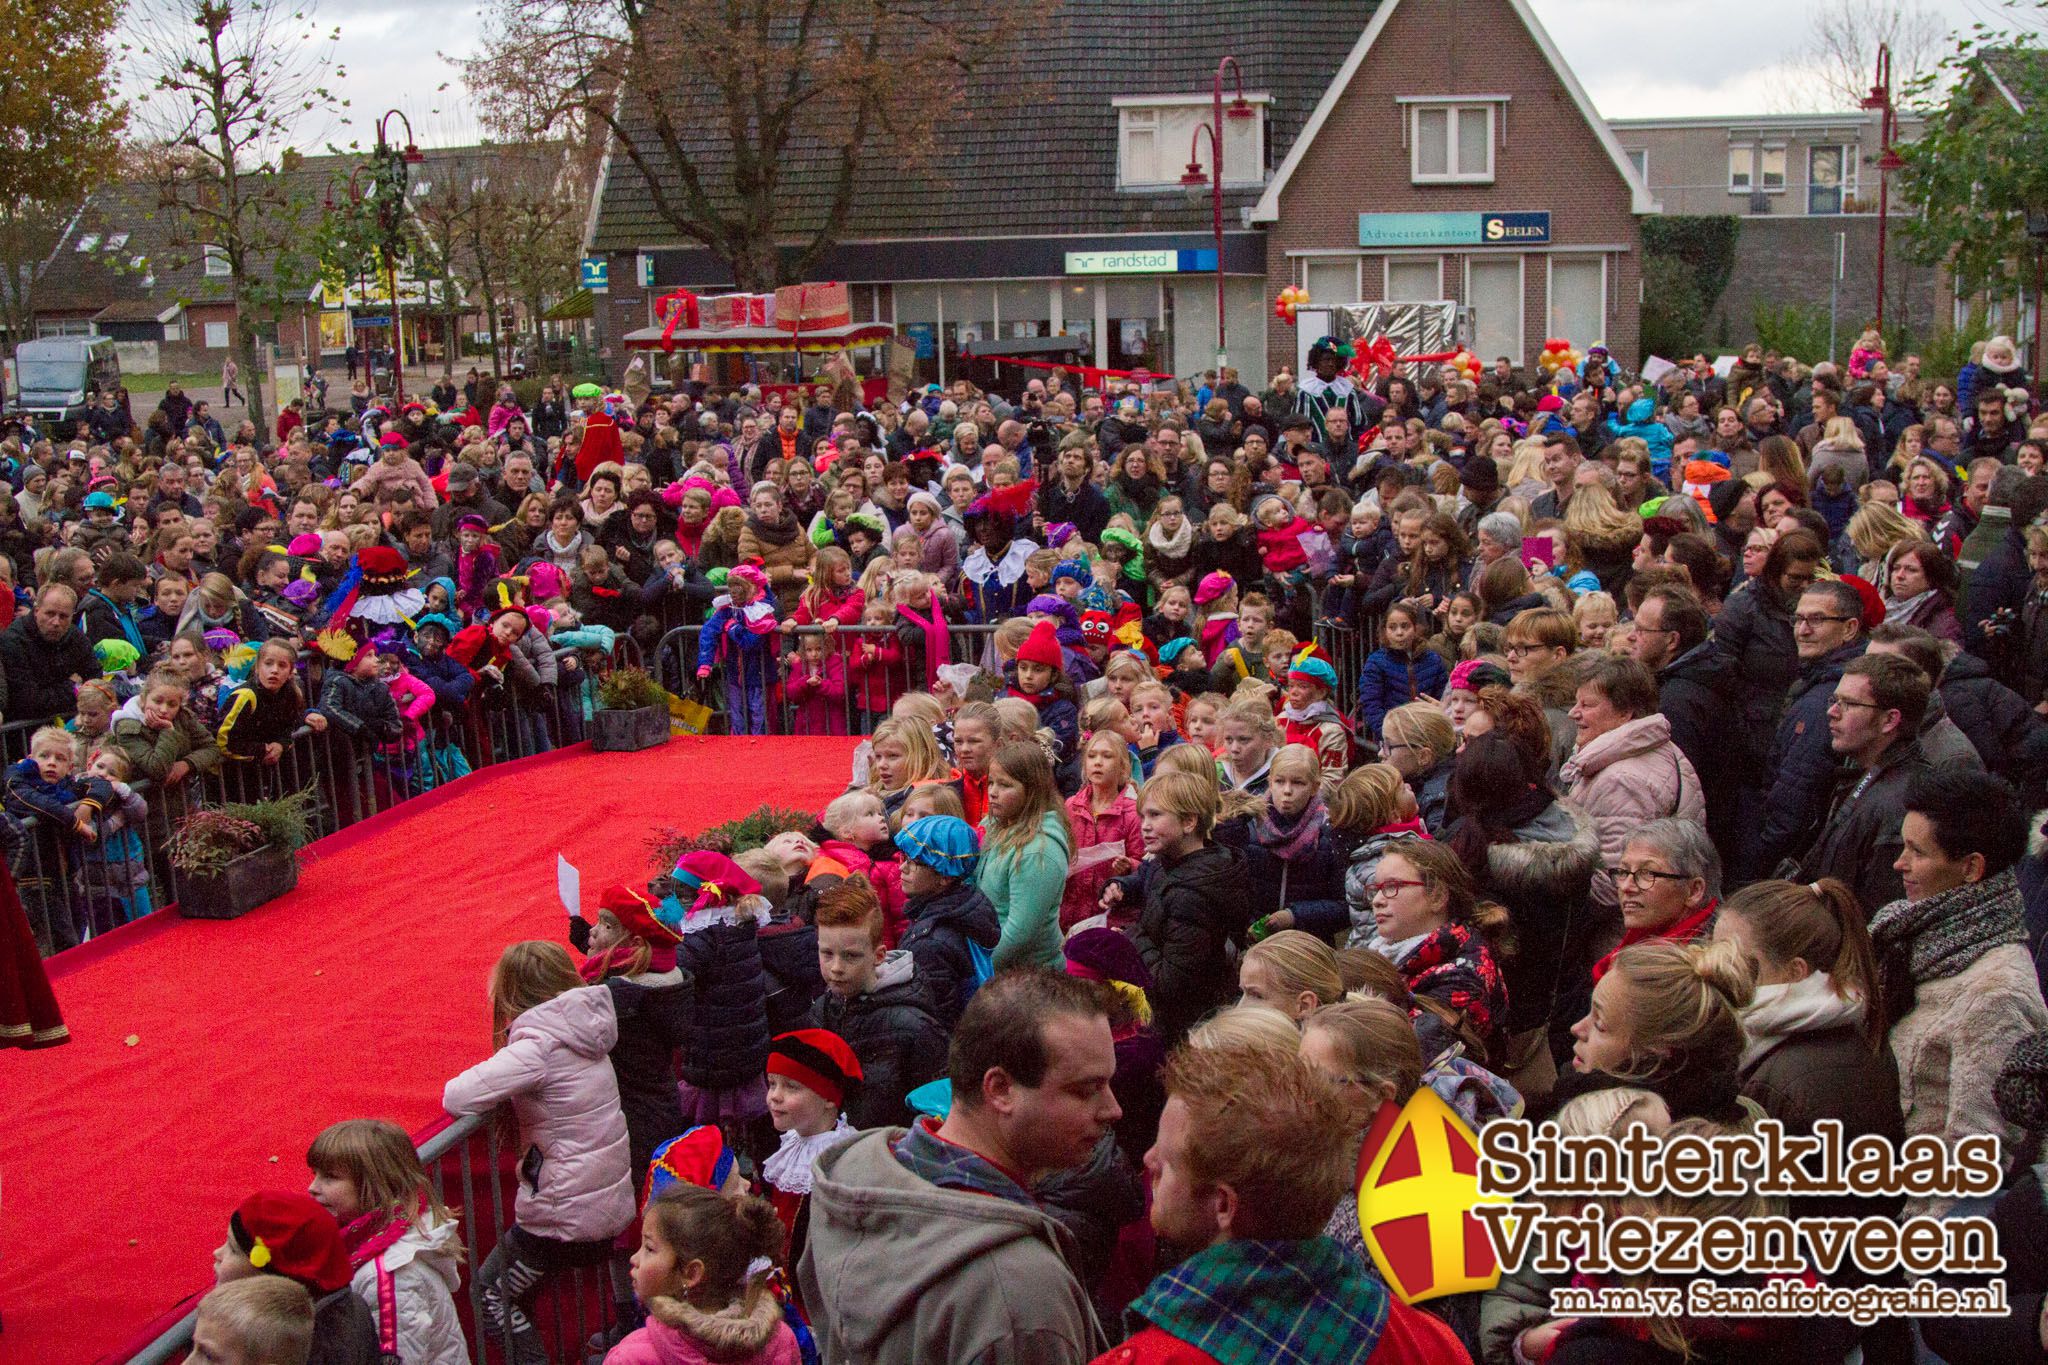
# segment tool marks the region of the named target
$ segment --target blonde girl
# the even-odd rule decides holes
[[[1075,840],[1054,780],[1052,765],[1044,749],[1034,742],[1010,742],[998,748],[990,764],[987,816],[982,825],[982,852],[975,883],[995,907],[1002,933],[992,955],[996,971],[1015,965],[1038,965],[1057,970],[1064,964],[1059,927],[1059,911]]]
[[[1618,607],[1612,595],[1604,591],[1593,591],[1580,595],[1572,605],[1571,614],[1578,627],[1581,646],[1588,649],[1606,649],[1609,634],[1619,621]]]
[[[1108,694],[1128,710],[1132,703],[1132,696],[1138,686],[1153,679],[1153,675],[1141,657],[1128,651],[1119,651],[1110,657],[1104,671],[1105,686]]]
[[[885,813],[892,813],[900,807],[914,785],[921,782],[942,781],[950,774],[930,726],[892,716],[877,725],[871,737],[868,789],[883,801]]]
[[[1718,940],[1705,945],[1681,945],[1668,940],[1648,940],[1620,949],[1609,971],[1595,985],[1588,1013],[1572,1026],[1574,1073],[1604,1074],[1652,1091],[1664,1098],[1674,1117],[1734,1118],[1740,1116],[1736,1088],[1744,1039],[1741,1015],[1755,995],[1755,969],[1748,957],[1732,943]]]
[[[1272,755],[1282,737],[1270,704],[1261,698],[1247,697],[1233,700],[1222,712],[1218,726],[1222,749],[1220,772],[1224,787],[1262,796],[1266,789]]]
[[[397,1357],[411,1365],[462,1365],[469,1357],[455,1305],[463,1250],[454,1216],[438,1197],[410,1139],[398,1125],[383,1120],[353,1119],[331,1125],[316,1137],[304,1158],[313,1176],[307,1193],[336,1217],[352,1271],[351,1287],[370,1309],[372,1321],[379,1321],[383,1293],[393,1296]]]
[[[631,1286],[653,1321],[627,1336],[606,1358],[634,1365],[641,1361],[725,1360],[760,1365],[798,1365],[800,1349],[765,1276],[747,1274],[756,1258],[776,1258],[783,1252],[784,1229],[769,1202],[750,1196],[733,1197],[698,1185],[679,1182],[649,1202],[642,1223],[640,1245],[631,1260]]]
[[[1402,1009],[1384,999],[1364,997],[1338,1000],[1312,1009],[1303,1019],[1299,1046],[1300,1058],[1335,1087],[1350,1116],[1356,1141],[1352,1157],[1384,1105],[1404,1106],[1422,1084],[1425,1063],[1412,1024]],[[1366,1257],[1356,1197],[1339,1199],[1324,1233],[1361,1257]]]
[[[1000,712],[989,702],[966,702],[959,707],[952,720],[952,740],[955,769],[953,784],[958,790],[964,808],[963,817],[977,826],[986,815],[989,766],[998,743],[1002,720]]]
[[[1186,1036],[1187,1047],[1199,1049],[1269,1049],[1282,1054],[1299,1055],[1301,1036],[1294,1019],[1276,1008],[1248,1002],[1221,1010],[1193,1028]]]
[[[1343,999],[1343,981],[1332,949],[1322,939],[1301,930],[1283,929],[1249,947],[1239,965],[1239,986],[1244,1003],[1278,1010],[1299,1023],[1320,1007]]]
[[[553,942],[525,941],[507,946],[491,973],[488,994],[496,1054],[446,1083],[442,1105],[452,1115],[487,1114],[509,1100],[519,1147],[535,1175],[518,1183],[514,1222],[474,1276],[486,1334],[507,1336],[507,1354],[520,1359],[545,1357],[545,1348],[528,1308],[549,1270],[573,1257],[596,1263],[609,1258],[611,1241],[631,1222],[635,1209],[627,1131],[611,1060],[592,1040],[616,1036],[617,1020],[612,994],[605,986],[585,986],[566,949]]]
[[[953,786],[945,783],[932,782],[918,785],[912,789],[891,821],[892,831],[899,831],[904,826],[927,815],[944,815],[965,819],[965,808],[960,796]]]
[[[1183,723],[1188,741],[1209,751],[1212,756],[1221,752],[1220,719],[1228,700],[1218,693],[1202,693],[1188,699],[1183,710]]]
[[[1102,845],[1117,845],[1121,850],[1111,859],[1073,872],[1067,881],[1060,908],[1060,927],[1063,933],[1096,913],[1101,892],[1111,877],[1127,875],[1144,855],[1136,798],[1131,787],[1132,767],[1130,748],[1124,736],[1111,728],[1095,728],[1081,750],[1082,788],[1066,801],[1066,813],[1075,838],[1075,853]],[[1115,702],[1105,699],[1094,706],[1115,707]]]

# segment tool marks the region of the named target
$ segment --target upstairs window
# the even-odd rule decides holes
[[[1165,97],[1143,96],[1119,97],[1111,101],[1119,115],[1119,189],[1178,189],[1191,157],[1206,177],[1211,166],[1211,139],[1196,130],[1213,122],[1214,102],[1210,95]],[[1247,93],[1248,114],[1234,117],[1230,113],[1233,96],[1226,95],[1223,127],[1225,188],[1257,188],[1265,182],[1265,118],[1270,95]]]
[[[1417,184],[1444,183],[1490,183],[1494,180],[1495,104],[1417,103],[1410,108],[1411,180]]]
[[[204,257],[204,273],[207,277],[224,278],[231,276],[232,272],[228,256],[224,248],[214,245],[207,245],[203,247]]]

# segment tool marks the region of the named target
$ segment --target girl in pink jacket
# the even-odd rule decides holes
[[[383,682],[391,694],[404,728],[399,740],[379,747],[378,778],[395,790],[384,793],[386,799],[401,799],[423,792],[415,762],[424,732],[422,720],[436,703],[436,696],[430,686],[408,671],[401,651],[394,643],[393,649],[379,649],[379,667]]]
[[[784,692],[794,711],[792,733],[798,735],[844,735],[848,733],[846,715],[847,678],[843,656],[830,648],[831,643],[825,636],[804,636],[799,639],[797,652],[788,668]]]
[[[528,1310],[539,1285],[551,1270],[566,1263],[596,1264],[608,1258],[611,1241],[632,1221],[635,1212],[628,1135],[609,1053],[619,1029],[612,994],[604,986],[585,986],[566,949],[552,942],[525,941],[506,948],[489,981],[496,1054],[447,1082],[442,1103],[451,1115],[484,1114],[509,1099],[517,1122],[522,1153],[513,1224],[505,1228],[496,1247],[474,1274],[482,1299],[484,1332],[507,1342],[507,1357],[516,1360],[546,1359],[546,1348]]]
[[[1121,851],[1107,861],[1097,862],[1069,873],[1061,903],[1059,920],[1062,933],[1099,912],[1102,891],[1112,877],[1124,875],[1144,857],[1142,831],[1136,801],[1130,789],[1131,765],[1129,744],[1118,732],[1105,728],[1092,733],[1082,751],[1083,787],[1065,802],[1077,857],[1098,845],[1117,845]]]
[[[795,1365],[802,1359],[797,1340],[764,1276],[748,1276],[748,1268],[755,1256],[778,1257],[783,1245],[782,1227],[768,1202],[753,1197],[731,1197],[695,1184],[678,1184],[650,1201],[644,1214],[640,1248],[631,1259],[633,1292],[649,1309],[649,1320],[605,1356],[606,1365]]]

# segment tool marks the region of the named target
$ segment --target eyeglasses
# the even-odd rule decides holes
[[[1424,882],[1417,880],[1395,879],[1384,879],[1368,883],[1362,888],[1369,900],[1397,894],[1401,889],[1426,886]]]
[[[1854,708],[1880,711],[1888,709],[1880,704],[1872,702],[1864,702],[1836,694],[1830,698],[1828,710]]]
[[[1816,629],[1827,623],[1844,623],[1858,618],[1845,615],[1819,614],[1796,614],[1791,619],[1795,628],[1804,627]]]
[[[1659,871],[1648,868],[1610,867],[1606,870],[1617,885],[1627,883],[1648,887],[1660,881],[1684,882],[1692,879],[1688,874]]]

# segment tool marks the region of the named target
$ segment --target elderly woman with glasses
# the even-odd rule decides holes
[[[1567,800],[1595,820],[1606,866],[1615,867],[1633,831],[1649,821],[1675,816],[1704,824],[1704,794],[1696,770],[1671,738],[1669,720],[1657,711],[1658,691],[1654,675],[1634,657],[1592,654],[1577,671],[1577,691],[1569,713],[1577,729],[1577,745],[1559,772]],[[1614,885],[1606,877],[1596,877],[1592,892],[1596,905],[1613,906],[1618,902]]]
[[[1591,972],[1595,982],[1606,974],[1620,949],[1655,938],[1683,944],[1709,937],[1722,889],[1720,858],[1702,824],[1683,818],[1664,818],[1641,825],[1627,837],[1620,854],[1606,869],[1619,895],[1623,932],[1617,948],[1596,961]]]

